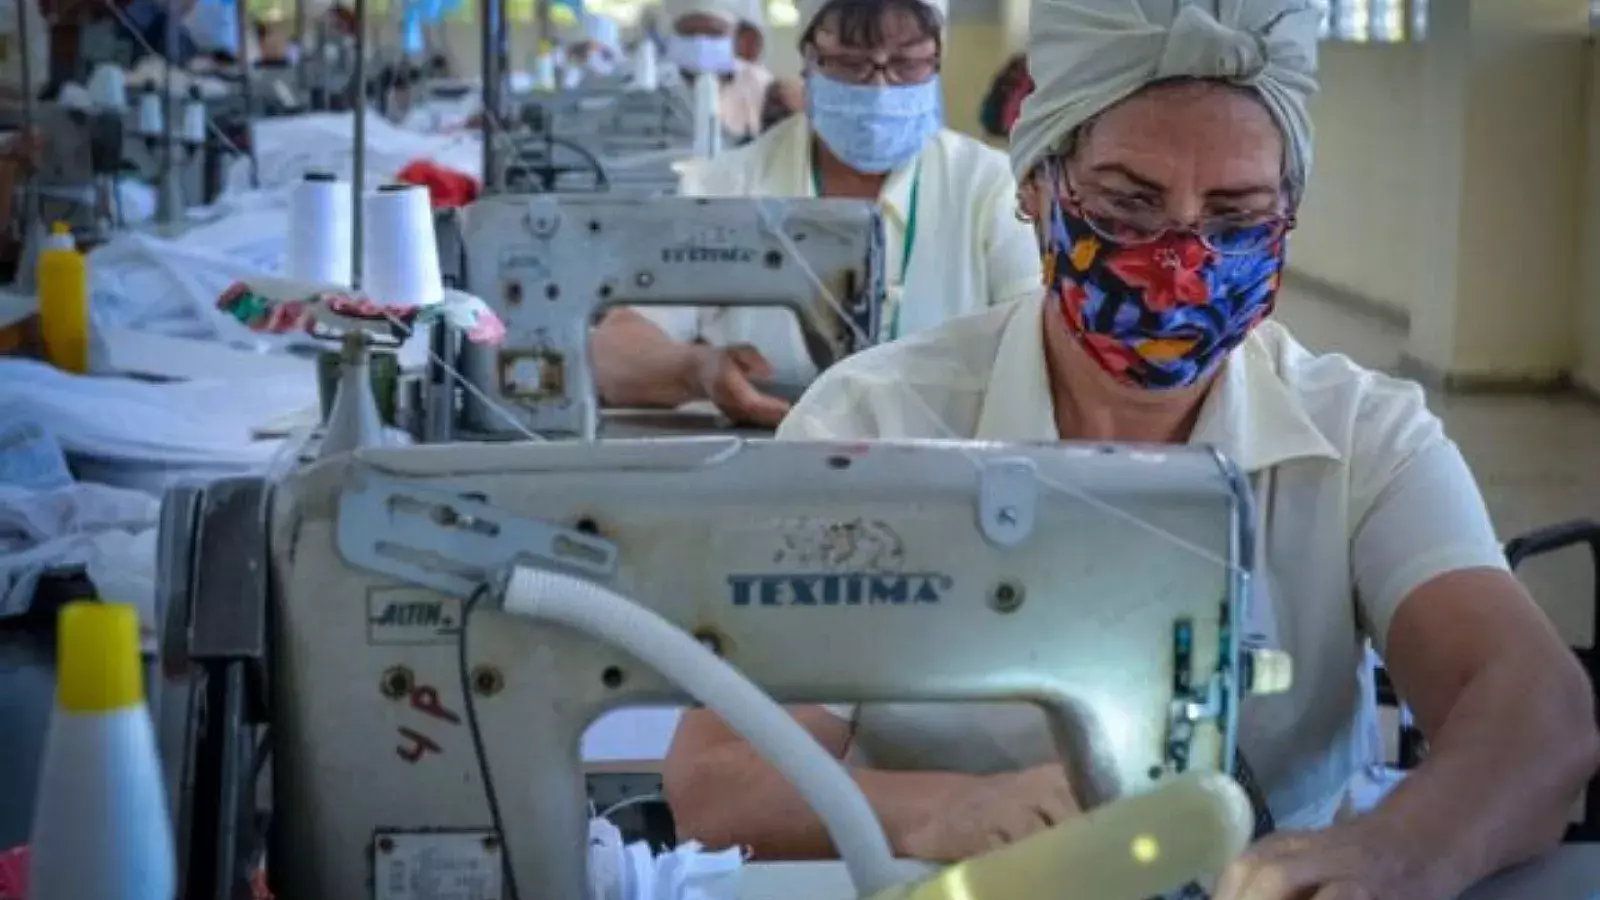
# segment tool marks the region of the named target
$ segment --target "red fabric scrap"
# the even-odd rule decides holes
[[[418,160],[410,163],[398,173],[397,178],[400,182],[423,186],[428,189],[432,206],[436,209],[465,206],[476,200],[481,189],[478,181],[465,173],[442,166],[427,160]]]
[[[28,849],[26,845],[0,852],[0,900],[27,900]]]

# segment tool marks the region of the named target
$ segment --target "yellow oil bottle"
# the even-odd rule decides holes
[[[69,227],[64,223],[56,222],[39,255],[36,274],[40,330],[47,358],[56,367],[65,371],[82,374],[88,372],[90,349],[90,321],[87,258],[78,251]]]

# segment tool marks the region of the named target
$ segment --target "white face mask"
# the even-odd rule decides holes
[[[667,46],[667,58],[685,71],[692,73],[728,74],[734,71],[736,63],[733,36],[669,35]]]

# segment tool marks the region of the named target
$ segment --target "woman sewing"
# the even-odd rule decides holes
[[[944,0],[808,0],[800,4],[805,114],[791,117],[749,144],[687,172],[683,193],[716,197],[826,197],[876,201],[882,212],[886,298],[880,330],[885,339],[912,334],[974,310],[1012,302],[1038,292],[1038,257],[1030,230],[1015,218],[1015,184],[999,151],[944,127],[941,72],[946,10]],[[614,406],[671,406],[709,398],[733,421],[773,428],[789,409],[784,389],[807,385],[817,372],[793,313],[774,309],[667,309],[616,309],[593,331],[596,375],[603,400]]]
[[[1279,828],[1228,869],[1214,895],[1221,900],[1446,900],[1493,872],[1537,855],[1558,842],[1571,803],[1600,760],[1591,689],[1571,655],[1508,569],[1471,472],[1414,385],[1306,350],[1270,317],[1312,154],[1306,102],[1313,91],[1319,12],[1312,0],[1135,3],[1128,0],[1036,0],[1027,65],[1037,84],[1014,129],[1011,156],[1023,212],[1038,233],[1046,289],[1033,300],[980,313],[854,357],[824,373],[782,425],[779,436],[805,439],[958,438],[1000,441],[1070,440],[1216,444],[1250,476],[1256,500],[1259,553],[1248,633],[1295,658],[1295,687],[1283,697],[1245,701],[1239,740]],[[1073,795],[1038,712],[1017,707],[863,706],[855,709],[795,708],[796,718],[849,763],[900,855],[951,861],[1021,838],[1075,813]],[[685,716],[665,766],[666,790],[682,833],[713,845],[746,844],[771,857],[832,855],[823,831],[799,798],[714,717],[700,710]],[[1371,810],[1354,810],[1347,785],[1374,757],[1375,722],[1363,653],[1374,645],[1431,743],[1427,760]]]

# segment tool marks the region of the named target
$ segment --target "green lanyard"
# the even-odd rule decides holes
[[[914,170],[908,205],[907,222],[903,241],[902,258],[899,275],[900,295],[894,304],[888,328],[887,340],[894,340],[898,338],[900,329],[900,311],[904,301],[905,285],[916,236],[918,203],[920,191],[921,160],[919,156]],[[812,169],[812,178],[814,194],[819,197],[823,196],[820,172],[814,163]]]

